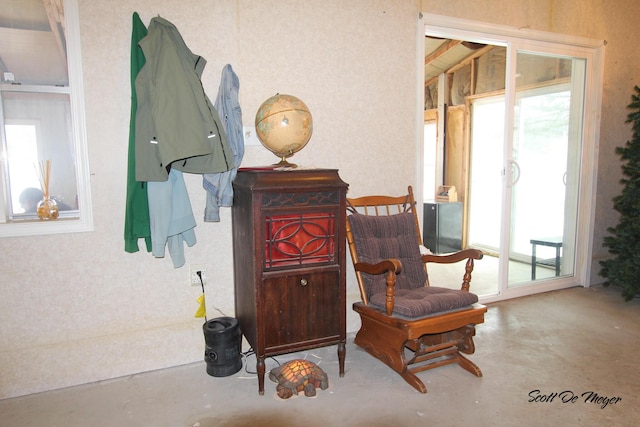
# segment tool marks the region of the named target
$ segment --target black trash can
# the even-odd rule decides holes
[[[207,373],[212,376],[221,377],[232,375],[239,371],[242,366],[242,362],[240,354],[241,346],[241,335],[238,320],[230,317],[221,317],[210,320],[203,324],[203,329],[206,345],[204,359],[207,364]]]

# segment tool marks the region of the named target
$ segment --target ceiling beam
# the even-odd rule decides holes
[[[47,14],[51,30],[55,38],[56,43],[66,66],[67,63],[66,40],[66,28],[64,18],[63,0],[42,0]]]
[[[459,40],[449,40],[440,46],[432,53],[425,57],[425,65],[426,65],[435,60],[444,54],[451,49],[463,42]]]
[[[450,73],[455,71],[469,63],[474,59],[479,57],[495,47],[497,47],[493,45],[487,45],[477,50],[461,60],[456,64],[449,68],[446,72]]]
[[[467,57],[463,58],[443,72],[448,74],[454,72],[468,64],[473,64],[472,60],[481,56],[496,46],[492,45],[482,45],[485,47],[479,48],[473,52],[468,55]],[[425,82],[425,86],[428,86],[438,80],[438,76],[435,76]],[[476,80],[473,78],[472,82]]]

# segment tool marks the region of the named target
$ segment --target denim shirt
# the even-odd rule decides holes
[[[242,125],[242,114],[239,102],[239,78],[228,63],[223,69],[219,90],[214,106],[222,121],[233,158],[235,167],[226,172],[203,174],[203,186],[207,193],[204,222],[220,222],[219,208],[232,206],[233,200],[233,190],[232,183],[236,175],[244,154],[244,141]]]

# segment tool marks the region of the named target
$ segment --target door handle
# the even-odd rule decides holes
[[[519,164],[514,160],[510,160],[509,162],[512,168],[512,171],[516,171],[515,172],[515,179],[512,179],[512,181],[510,185],[513,186],[519,181],[521,174],[521,170]],[[511,176],[512,178],[514,175],[514,173],[512,173]]]

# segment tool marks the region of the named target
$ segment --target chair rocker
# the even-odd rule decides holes
[[[348,213],[346,227],[347,241],[354,266],[362,300],[354,303],[353,308],[361,317],[361,327],[355,338],[355,343],[393,369],[418,391],[426,394],[427,388],[415,373],[455,363],[478,377],[482,376],[481,369],[460,353],[471,354],[475,351],[473,340],[475,325],[483,323],[486,307],[478,303],[478,297],[469,291],[474,261],[482,258],[482,253],[474,248],[444,255],[421,254],[422,241],[412,188],[410,185],[406,196],[369,196],[347,199]],[[460,290],[430,286],[427,273],[427,263],[456,263],[466,260]]]

